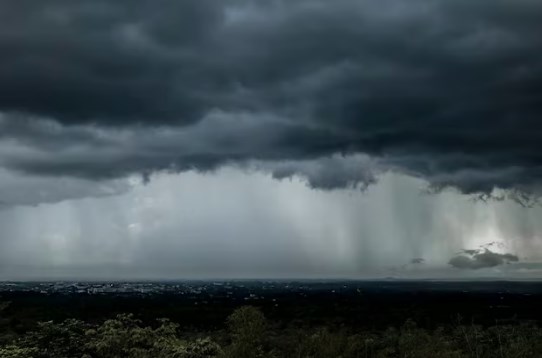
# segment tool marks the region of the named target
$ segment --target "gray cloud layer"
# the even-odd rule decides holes
[[[481,269],[494,267],[519,261],[519,258],[515,255],[508,253],[503,254],[494,252],[486,248],[479,250],[466,250],[461,254],[454,257],[449,261],[449,265],[461,269]]]
[[[380,171],[395,170],[425,178],[436,188],[454,186],[467,193],[490,193],[494,187],[539,193],[542,180],[542,158],[540,154],[542,102],[542,2],[535,0],[500,1],[386,0],[380,2],[347,0],[251,1],[96,0],[91,3],[63,0],[0,2],[0,112],[0,166],[34,176],[73,176],[86,179],[110,179],[133,173],[150,173],[157,170],[211,169],[230,162],[264,161],[277,179],[300,173],[311,186],[328,188],[371,184]],[[335,154],[354,156],[358,170]],[[364,153],[374,159],[362,160],[354,153]]]

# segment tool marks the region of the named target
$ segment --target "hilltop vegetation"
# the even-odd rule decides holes
[[[414,321],[408,320],[399,326],[380,330],[358,330],[334,325],[313,327],[307,326],[284,326],[277,322],[268,321],[258,307],[246,306],[235,310],[220,329],[206,331],[181,329],[180,325],[167,319],[158,319],[147,324],[130,313],[118,314],[101,322],[88,322],[77,319],[68,319],[57,322],[52,321],[38,322],[30,329],[21,333],[13,329],[14,324],[0,314],[0,358],[119,358],[123,357],[146,358],[204,358],[208,357],[231,358],[267,357],[272,358],[312,358],[403,357],[418,358],[435,357],[439,358],[542,357],[542,330],[534,324],[512,324],[483,327],[472,324],[464,324],[459,320],[454,324],[430,330],[418,327]],[[8,304],[4,303],[0,305],[2,311],[8,310]]]

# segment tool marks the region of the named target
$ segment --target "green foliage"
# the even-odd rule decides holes
[[[459,350],[455,348],[450,337],[444,335],[442,328],[432,332],[418,328],[415,322],[409,320],[400,329],[396,338],[396,352],[399,356],[404,357],[421,358],[430,356],[436,358],[452,358],[461,357]]]
[[[21,347],[17,345],[8,345],[4,347],[0,347],[0,358],[33,358],[37,356],[38,352],[38,348],[29,348]]]
[[[347,341],[348,337],[344,334],[331,332],[326,328],[322,328],[313,334],[306,337],[301,343],[298,348],[297,356],[302,357],[324,358],[325,357],[343,357],[347,348]]]
[[[159,325],[156,329],[144,325],[131,314],[121,314],[112,319],[106,321],[101,325],[93,327],[81,321],[75,320],[67,320],[60,323],[42,322],[34,329],[10,344],[0,348],[0,358],[14,357],[43,358],[119,358],[123,357],[144,358],[162,357],[167,358],[203,358],[216,356],[221,352],[219,346],[209,339],[199,339],[192,342],[184,342],[177,335],[177,325],[165,319],[159,321]]]
[[[419,328],[413,321],[408,321],[399,328],[389,328],[383,331],[375,332],[360,332],[353,334],[343,331],[333,331],[328,328],[317,329],[314,333],[302,335],[296,338],[295,344],[290,344],[276,355],[280,357],[313,358],[329,358],[333,357],[348,358],[368,357],[375,358],[434,358],[506,358],[510,357],[525,358],[535,358],[542,357],[542,329],[532,325],[517,325],[489,327],[484,329],[478,326],[459,326],[455,329],[447,330],[440,328],[433,331]]]
[[[517,325],[496,326],[485,329],[479,326],[473,325],[469,326],[461,325],[456,327],[454,334],[458,345],[462,346],[466,352],[470,357],[508,357],[535,358],[542,357],[542,329],[532,324],[515,324]]]
[[[245,340],[257,343],[259,343],[263,337],[266,327],[266,320],[262,312],[257,308],[250,306],[245,306],[234,311],[232,315],[228,317],[227,323],[231,333],[235,340]]]
[[[234,311],[227,321],[232,340],[232,344],[227,348],[226,355],[230,357],[242,358],[247,357],[259,357],[263,356],[263,345],[266,328],[266,320],[262,312],[257,308],[250,306],[245,306]]]
[[[364,357],[377,357],[381,358],[388,357],[422,358],[429,357],[449,358],[462,357],[441,335],[439,330],[432,334],[424,330],[418,329],[410,320],[400,329],[389,329],[379,334],[366,332],[350,335],[344,332],[331,332],[327,328],[319,330],[302,341],[295,356],[300,357],[322,358],[335,357],[349,358]]]
[[[90,330],[85,333],[88,339],[87,348],[91,353],[91,357],[115,358],[126,357],[135,357],[139,358],[160,356],[173,358],[182,357],[185,352],[185,346],[176,336],[176,325],[167,321],[162,321],[160,326],[156,330],[149,327],[141,327],[141,322],[133,317],[131,314],[121,314],[114,319],[108,320],[96,329]]]
[[[56,323],[51,321],[39,323],[31,330],[12,339],[4,345],[0,344],[0,358],[181,358],[264,358],[437,358],[542,358],[542,329],[535,325],[518,324],[487,327],[459,324],[434,330],[421,329],[410,319],[400,327],[377,331],[350,331],[345,328],[336,329],[332,326],[319,328],[299,328],[271,329],[261,311],[253,307],[243,307],[236,310],[227,320],[227,336],[215,331],[214,337],[225,343],[222,347],[210,338],[197,338],[193,333],[190,339],[181,339],[178,325],[163,318],[150,327],[130,314],[121,314],[100,324],[92,324],[78,320],[70,319]]]
[[[216,343],[209,338],[205,338],[201,339],[197,339],[196,341],[188,343],[186,349],[186,354],[182,357],[191,358],[203,358],[219,356],[223,353],[221,347]]]
[[[87,324],[78,320],[70,319],[60,323],[55,323],[51,321],[39,323],[36,329],[28,333],[19,340],[19,345],[25,348],[35,350],[34,358],[43,358],[54,357],[59,358],[80,357],[84,352],[84,347],[86,340],[85,333],[88,328]]]
[[[173,323],[166,319],[159,320],[160,325],[154,329],[150,327],[143,327],[142,322],[136,319],[130,314],[122,314],[111,320],[107,321],[96,329],[87,331],[87,348],[90,353],[91,357],[110,358],[132,357],[137,358],[151,358],[155,357],[176,358],[197,358],[212,357],[220,354],[220,347],[209,339],[199,339],[193,342],[185,342],[180,339],[177,334],[178,325]]]

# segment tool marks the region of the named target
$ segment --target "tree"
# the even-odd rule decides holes
[[[266,320],[262,312],[257,308],[250,306],[245,306],[234,311],[228,318],[227,323],[232,339],[232,343],[227,352],[227,356],[240,358],[247,357],[257,357],[262,356],[264,336],[266,329]]]
[[[3,312],[9,307],[10,303],[11,302],[1,302],[0,300],[0,344],[10,341],[11,339],[10,335],[11,333],[7,326],[9,326],[7,324],[8,320],[3,316]]]
[[[115,358],[127,357],[144,358],[162,357],[173,358],[185,358],[187,352],[185,344],[176,335],[177,325],[167,320],[160,320],[160,326],[155,329],[141,326],[141,321],[134,318],[133,314],[119,314],[114,319],[108,320],[94,330],[89,330],[87,333],[88,340],[87,347],[92,357]]]
[[[20,347],[16,345],[9,345],[4,347],[0,347],[0,358],[34,358],[38,352],[37,348],[26,348]]]
[[[119,358],[123,357],[138,358],[202,358],[215,357],[221,353],[220,347],[209,338],[199,339],[193,342],[185,342],[177,336],[178,325],[166,319],[159,319],[157,328],[142,326],[142,322],[130,314],[120,314],[114,319],[108,320],[94,330],[87,331],[88,342],[86,346],[91,357],[102,358]]]

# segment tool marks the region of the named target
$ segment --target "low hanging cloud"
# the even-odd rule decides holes
[[[128,192],[131,188],[130,182],[123,180],[114,180],[92,181],[84,179],[69,177],[58,177],[54,178],[39,176],[22,175],[1,169],[0,170],[0,210],[21,205],[34,205],[44,203],[54,203],[72,199],[76,199],[88,197],[104,197],[118,195]]]
[[[489,196],[496,188],[514,192],[521,202],[542,193],[542,157],[538,154],[542,136],[540,123],[542,95],[542,2],[534,0],[503,1],[387,0],[383,2],[347,0],[258,1],[254,0],[202,1],[97,0],[90,3],[62,0],[0,2],[0,167],[20,175],[75,178],[90,181],[113,180],[137,173],[149,177],[156,171],[213,170],[223,165],[256,163],[277,178],[300,176],[312,187],[331,189],[339,187],[366,187],[386,171],[396,171],[425,179],[433,189],[455,188],[464,193]]]
[[[270,171],[273,178],[281,180],[286,178],[299,177],[304,180],[311,188],[329,190],[341,188],[359,189],[364,190],[370,185],[376,183],[379,166],[377,162],[366,156],[357,154],[359,155],[343,156],[337,155],[313,160],[297,161],[285,161],[269,163],[257,163],[252,165],[253,168]]]
[[[475,250],[465,250],[460,254],[450,259],[449,264],[453,267],[459,269],[468,269],[475,270],[495,267],[519,261],[519,258],[515,255],[508,253],[498,253],[486,248]]]

